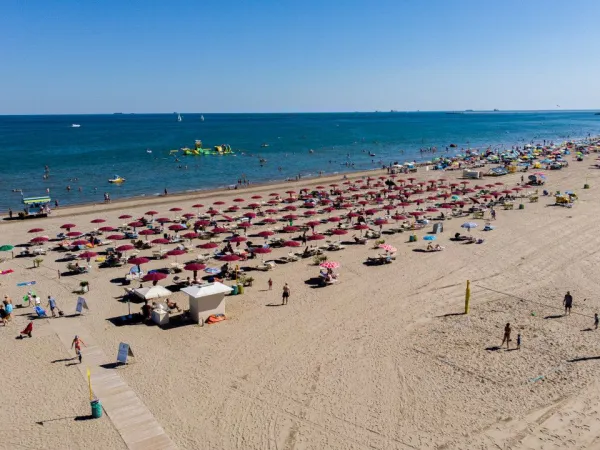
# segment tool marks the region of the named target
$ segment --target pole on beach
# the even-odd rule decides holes
[[[92,401],[94,400],[93,395],[91,381],[91,373],[89,368],[88,367],[87,372],[88,384],[90,396],[90,401]]]
[[[470,282],[468,279],[466,283],[465,302],[465,314],[469,314],[470,298],[471,294],[470,287]]]

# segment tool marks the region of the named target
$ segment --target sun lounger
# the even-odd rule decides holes
[[[504,210],[513,210],[514,206],[514,204],[512,203],[504,203],[503,206]]]
[[[274,261],[266,261],[266,262],[256,267],[258,271],[259,270],[266,271],[272,270],[275,268],[276,264]]]
[[[539,198],[539,196],[531,196],[529,199],[530,202],[533,203],[538,202]]]
[[[473,219],[483,219],[484,217],[484,212],[482,211],[474,211],[473,214]]]
[[[182,272],[185,266],[183,264],[175,262],[174,262],[170,264],[169,272],[172,273],[178,273]]]
[[[163,249],[159,249],[161,250],[153,250],[152,253],[153,258],[157,259],[161,259],[164,257],[165,257],[167,251]]]
[[[88,268],[85,266],[78,266],[77,264],[73,263],[68,263],[67,265],[67,269],[71,272],[79,274],[88,272]]]
[[[295,254],[291,252],[290,251],[287,256],[283,258],[285,261],[290,262],[294,262],[299,260],[299,257]]]

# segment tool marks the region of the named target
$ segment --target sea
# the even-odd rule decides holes
[[[101,202],[106,192],[114,199],[161,195],[166,188],[169,193],[231,187],[244,178],[252,184],[378,168],[391,162],[422,161],[438,156],[463,153],[467,148],[483,149],[489,147],[499,150],[529,143],[558,142],[600,134],[600,117],[592,111],[475,112],[407,112],[260,114],[234,114],[182,113],[182,121],[177,121],[177,114],[145,114],[0,116],[0,154],[2,161],[0,184],[0,211],[21,209],[21,196],[30,197],[48,194],[62,205]],[[195,140],[202,140],[204,148],[228,143],[236,154],[220,156],[183,156],[181,152],[171,154],[171,150],[194,146]],[[107,182],[116,175],[126,178],[125,182],[118,185]],[[437,148],[435,154],[427,149]]]

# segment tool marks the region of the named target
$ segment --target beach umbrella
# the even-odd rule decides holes
[[[134,221],[127,224],[135,229],[135,228],[144,226],[144,223],[140,221]]]
[[[148,235],[155,235],[156,233],[154,230],[150,229],[146,229],[142,230],[137,234],[146,236],[146,240]]]
[[[253,253],[258,254],[264,255],[265,254],[271,253],[271,249],[267,247],[256,247],[258,248],[253,248],[252,251]]]
[[[109,226],[104,226],[99,228],[99,231],[104,232],[110,232],[115,231],[117,230],[113,227]]]
[[[196,279],[197,277],[197,272],[206,269],[206,265],[199,263],[190,263],[184,266],[185,270],[194,272],[193,273],[193,278]]]
[[[0,246],[0,252],[5,252],[12,251],[14,248],[14,246],[7,244]]]
[[[308,236],[307,240],[314,241],[320,240],[324,240],[325,238],[325,236],[320,234],[314,234],[309,236]]]
[[[220,227],[216,227],[212,229],[211,232],[215,234],[226,233],[230,231],[228,228]]]
[[[126,214],[118,216],[118,219],[122,220],[131,218],[133,216]]]
[[[379,249],[380,248],[387,252],[392,253],[396,252],[397,250],[396,248],[389,244],[383,244],[379,245]]]
[[[39,236],[30,240],[31,243],[40,243],[45,242],[49,240],[49,238],[45,236]]]
[[[66,233],[66,236],[71,237],[78,237],[82,235],[84,233],[73,231],[75,232],[70,232]]]
[[[136,248],[132,245],[130,244],[126,244],[116,247],[116,251],[121,252],[126,252],[132,250]]]
[[[169,239],[161,238],[157,238],[155,239],[154,239],[150,242],[153,244],[165,245],[170,243],[170,241]]]
[[[286,241],[285,241],[283,245],[286,247],[300,247],[301,245],[302,244],[298,241],[290,240]]]
[[[257,194],[258,195],[254,195],[250,198],[252,199],[256,199],[254,200],[261,199],[262,199],[262,196]]]
[[[75,246],[79,246],[81,245],[85,246],[89,244],[90,243],[86,240],[80,239],[81,240],[76,240],[71,243],[71,245]]]
[[[340,222],[341,220],[341,218],[336,216],[332,216],[334,217],[327,218],[328,222]]]
[[[143,276],[142,281],[146,282],[148,281],[152,281],[154,286],[159,281],[164,279],[168,277],[167,276],[166,274],[159,272],[153,271]]]
[[[60,226],[61,229],[66,229],[68,232],[71,228],[75,228],[76,226],[76,225],[71,223],[67,223]]]
[[[257,234],[257,235],[266,239],[267,238],[275,234],[274,233],[274,232],[269,230],[265,230],[258,233]]]
[[[178,207],[173,207],[168,210],[171,212],[177,212],[182,211],[182,208]]]
[[[386,224],[388,224],[388,221],[385,219],[381,218],[374,220],[374,224],[377,226],[381,226],[380,227]]]
[[[138,269],[138,271],[141,271],[141,267],[140,266],[141,264],[145,264],[149,262],[149,260],[148,258],[140,257],[134,257],[136,258],[132,258],[127,262],[132,265],[136,265]]]
[[[243,215],[243,216],[247,218],[252,219],[256,218],[256,213],[252,212],[248,212]]]
[[[187,229],[186,227],[180,224],[173,224],[168,227],[169,230],[177,232],[183,230]]]
[[[181,237],[192,240],[193,239],[198,237],[197,233],[193,232],[189,232],[182,234]]]
[[[438,212],[439,210],[437,208],[433,207],[429,207],[425,210],[428,212]]]
[[[197,227],[203,228],[210,225],[210,221],[208,220],[197,220],[194,225]]]
[[[168,223],[172,221],[170,219],[165,217],[163,217],[155,219],[155,221],[161,224]]]
[[[197,246],[198,248],[207,249],[213,249],[218,247],[218,244],[213,242],[206,242],[208,243],[204,243]]]
[[[232,262],[238,261],[242,258],[240,256],[233,254],[229,254],[227,255],[222,256],[219,258],[221,261]]]
[[[236,203],[243,202],[246,200],[242,198],[236,198],[232,200],[234,201],[232,202],[238,202]]]
[[[436,240],[436,236],[434,235],[427,235],[423,237],[423,240],[430,241]]]
[[[148,211],[144,214],[147,215],[153,216],[157,214],[158,214],[158,212],[153,210],[149,210],[151,211]]]
[[[296,211],[297,209],[297,207],[293,205],[288,205],[283,208],[286,211]]]
[[[336,269],[340,267],[340,263],[339,262],[331,261],[326,261],[322,263],[321,262],[320,267],[327,269],[331,269],[332,270]]]
[[[42,228],[33,228],[29,230],[28,233],[39,233],[44,231],[44,229]]]
[[[292,221],[290,220],[295,220],[299,217],[297,215],[293,214],[287,214],[289,215],[284,215],[282,218],[285,220]]]
[[[91,223],[95,224],[107,222],[106,221],[105,219],[97,218],[92,220],[91,219]]]
[[[247,205],[250,208],[255,209],[260,207],[261,205],[258,203],[251,203]]]
[[[112,240],[120,240],[125,239],[125,236],[122,234],[114,234],[107,236],[107,239]]]
[[[223,205],[226,203],[223,201],[218,200],[218,201],[213,202],[213,205],[218,205],[216,206]]]
[[[247,239],[247,238],[243,236],[235,236],[231,238],[230,237],[229,242],[237,243],[240,243],[248,240]]]
[[[277,220],[273,218],[266,218],[261,222],[268,224],[272,224],[277,222]]]
[[[91,251],[84,251],[78,255],[79,258],[84,259],[89,259],[94,258],[98,256],[98,253]]]
[[[190,219],[196,216],[196,214],[192,213],[185,213],[181,215],[183,216],[181,217],[187,218],[185,219]]]
[[[461,225],[462,228],[465,228],[469,230],[469,232],[472,228],[476,228],[478,225],[476,223],[472,222],[466,222]]]
[[[286,226],[284,227],[283,227],[282,231],[287,233],[291,233],[296,232],[299,230],[299,227],[295,226]]]
[[[238,227],[243,228],[248,228],[252,226],[252,224],[251,223],[246,221],[247,222],[242,222],[237,225]]]
[[[391,218],[396,221],[405,220],[407,220],[407,216],[398,214],[396,214],[391,217]]]
[[[173,249],[167,252],[166,251],[166,255],[171,256],[180,256],[187,253],[185,250],[177,249]]]
[[[368,225],[364,224],[358,224],[354,226],[353,229],[358,230],[366,230],[370,228]]]

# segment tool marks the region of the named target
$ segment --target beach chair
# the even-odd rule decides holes
[[[175,262],[174,262],[170,264],[169,273],[178,273],[182,272],[185,266],[183,264]]]
[[[531,196],[529,199],[530,203],[533,203],[538,202],[539,198],[539,196]]]
[[[483,219],[484,217],[484,212],[482,211],[474,211],[473,214],[473,219]]]
[[[513,210],[514,208],[514,204],[512,203],[504,203],[503,206],[504,210]]]
[[[285,261],[290,262],[294,262],[299,260],[299,257],[295,254],[293,252],[289,252],[287,256],[283,258]]]
[[[161,250],[159,250],[154,250],[152,251],[152,255],[154,259],[162,259],[164,256],[165,258],[166,250],[159,249]]]

